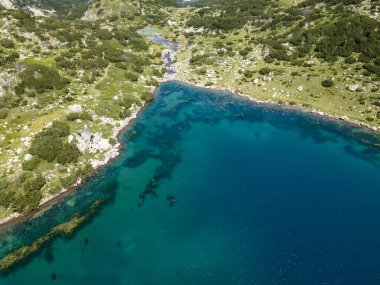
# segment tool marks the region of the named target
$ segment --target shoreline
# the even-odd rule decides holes
[[[380,128],[374,127],[367,123],[357,120],[351,119],[346,116],[333,115],[313,108],[308,108],[303,106],[297,105],[292,105],[286,102],[280,103],[270,100],[261,100],[246,94],[243,94],[226,88],[215,86],[210,86],[210,87],[198,84],[194,84],[185,79],[177,78],[174,76],[169,79],[162,82],[176,82],[184,84],[188,86],[210,91],[225,92],[229,94],[241,97],[246,99],[254,103],[259,104],[271,105],[274,106],[302,112],[316,116],[322,118],[330,120],[336,123],[339,122],[344,122],[352,127],[361,128],[380,135]]]
[[[143,102],[142,106],[137,108],[129,117],[122,121],[120,126],[113,129],[113,136],[117,141],[116,147],[109,150],[110,155],[103,160],[96,166],[90,174],[82,179],[78,179],[78,181],[71,186],[53,195],[42,200],[38,207],[30,213],[22,214],[14,213],[7,217],[0,219],[0,232],[10,227],[42,213],[61,200],[61,198],[68,196],[85,183],[105,167],[106,167],[119,157],[122,151],[126,146],[121,141],[121,137],[124,132],[138,116],[138,114],[151,102]],[[154,94],[163,83],[170,82],[175,82],[186,85],[193,88],[197,88],[209,91],[223,92],[234,96],[238,96],[246,99],[256,104],[265,104],[269,109],[271,106],[299,111],[325,119],[330,120],[335,123],[343,122],[352,127],[361,128],[380,135],[380,128],[374,127],[364,122],[352,119],[346,116],[333,115],[316,109],[296,105],[292,105],[286,102],[282,103],[269,100],[261,100],[249,95],[240,93],[234,90],[217,86],[206,86],[190,82],[185,78],[178,78],[176,64],[169,61],[169,69],[172,68],[173,74],[165,74],[159,86],[153,89]],[[177,50],[163,50],[163,58],[165,58],[166,52],[172,60]]]
[[[78,179],[78,181],[69,187],[63,189],[57,193],[43,199],[36,209],[28,213],[21,214],[17,213],[14,213],[7,217],[0,219],[0,232],[20,223],[40,214],[47,210],[52,206],[59,202],[62,198],[66,197],[72,193],[91,179],[95,175],[104,168],[106,167],[118,158],[122,152],[123,149],[125,149],[125,145],[121,141],[121,137],[124,132],[137,117],[139,113],[143,110],[145,106],[149,105],[149,102],[145,102],[142,106],[135,110],[133,112],[130,116],[122,121],[120,126],[114,128],[112,137],[117,140],[117,145],[109,149],[108,152],[112,155],[105,158],[101,163],[96,166],[90,174],[83,178]]]
[[[117,146],[109,150],[112,154],[112,156],[108,157],[99,164],[88,176],[78,180],[75,184],[66,189],[63,189],[59,192],[42,200],[42,202],[36,209],[29,213],[23,214],[14,213],[7,217],[0,220],[0,231],[4,230],[35,216],[40,214],[59,202],[62,198],[66,197],[83,185],[91,178],[118,158],[126,146],[121,140],[121,137],[125,131],[138,116],[140,112],[144,110],[145,107],[149,105],[148,101],[136,110],[126,119],[121,122],[121,125],[113,130],[113,136],[111,136],[117,140]],[[174,76],[169,76],[160,83],[175,82],[186,85],[193,88],[197,88],[209,91],[223,92],[226,93],[244,98],[256,104],[265,104],[269,108],[272,106],[294,110],[302,112],[326,119],[330,120],[336,123],[341,122],[348,124],[352,127],[362,128],[380,135],[380,130],[365,123],[342,116],[333,115],[320,111],[286,103],[281,104],[268,100],[260,100],[248,95],[217,87],[209,87],[191,83],[185,80],[177,78]],[[160,87],[156,87],[154,91],[155,92]]]

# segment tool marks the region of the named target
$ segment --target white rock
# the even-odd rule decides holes
[[[33,156],[30,154],[26,154],[24,158],[25,161],[27,161],[31,160]]]
[[[297,91],[302,92],[304,90],[302,86],[298,86],[297,89]]]
[[[6,9],[14,9],[14,5],[12,1],[10,0],[0,0],[0,6],[2,6]]]
[[[82,111],[82,106],[78,104],[75,104],[68,107],[68,112],[71,113],[81,113]]]
[[[20,138],[20,140],[25,146],[29,146],[31,142],[32,138],[30,137],[24,137]]]
[[[78,149],[83,153],[91,146],[91,141],[93,137],[93,133],[89,130],[87,126],[85,126],[83,130],[79,131],[76,135],[77,145]]]
[[[1,73],[0,74],[0,97],[4,95],[6,87],[9,87],[14,85],[16,80],[16,78],[8,73],[7,72],[3,72]]]
[[[69,135],[68,138],[68,142],[69,144],[73,141],[74,137],[73,135]]]
[[[37,17],[41,17],[45,16],[45,14],[42,9],[39,9],[35,7],[31,6],[27,6],[28,10],[35,16]]]
[[[263,79],[264,81],[268,81],[268,82],[272,80],[271,77],[267,76],[264,76]]]
[[[348,88],[349,91],[354,92],[359,88],[359,85],[357,84],[352,84],[354,85],[349,85]]]

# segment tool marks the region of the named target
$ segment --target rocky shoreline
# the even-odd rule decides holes
[[[280,103],[270,100],[260,100],[251,96],[237,92],[229,89],[216,86],[207,86],[199,84],[195,84],[191,82],[186,78],[179,77],[177,73],[177,63],[175,64],[173,59],[177,50],[169,49],[165,49],[162,57],[168,56],[167,60],[164,64],[169,64],[168,68],[173,72],[165,75],[162,82],[174,81],[198,88],[223,92],[227,92],[231,94],[243,97],[257,104],[264,104],[274,106],[279,106],[290,109],[300,111],[322,117],[336,122],[338,121],[342,121],[353,126],[364,128],[377,133],[378,135],[380,133],[380,129],[360,121],[351,119],[346,116],[341,116],[333,115],[311,108],[295,105],[291,105],[285,102],[284,103]],[[78,188],[99,171],[117,158],[124,146],[120,143],[120,136],[129,125],[137,116],[137,114],[145,107],[145,103],[143,106],[136,108],[128,118],[120,122],[120,126],[114,128],[113,130],[112,137],[116,139],[117,143],[106,154],[104,160],[98,160],[94,166],[94,170],[91,175],[85,179],[80,179],[72,186],[42,200],[38,208],[31,213],[27,214],[21,214],[15,213],[7,217],[0,220],[0,230],[4,228],[18,223],[24,220],[32,217],[43,210],[52,205]]]
[[[120,154],[124,146],[121,142],[120,137],[125,129],[128,127],[132,120],[136,118],[138,113],[143,109],[148,102],[143,102],[143,105],[139,107],[135,106],[130,116],[123,120],[118,122],[119,126],[113,128],[112,137],[118,142],[113,146],[104,154],[105,158],[102,160],[92,159],[90,164],[94,167],[92,173],[84,179],[78,179],[74,184],[67,188],[61,190],[57,193],[43,199],[37,208],[31,212],[26,214],[14,213],[4,218],[0,219],[0,230],[9,227],[34,216],[40,213],[64,197],[68,195],[85,183],[94,175],[117,158]],[[162,56],[165,67],[168,67],[168,71],[171,71],[175,73],[175,67],[173,64],[173,57],[177,47],[173,45],[172,48],[168,48],[164,50]],[[166,73],[163,79],[163,83],[168,78],[172,78],[172,74]]]
[[[105,153],[105,158],[102,160],[98,160],[94,168],[92,173],[87,177],[83,179],[78,179],[76,183],[69,187],[63,189],[57,193],[48,197],[44,198],[40,203],[37,209],[36,209],[30,213],[24,214],[14,213],[0,220],[0,230],[9,227],[25,220],[39,214],[41,211],[46,209],[51,206],[57,202],[62,198],[68,195],[74,191],[79,187],[88,181],[91,177],[97,173],[103,168],[114,161],[120,154],[124,146],[121,142],[120,137],[124,131],[137,116],[140,111],[142,110],[145,104],[143,106],[136,108],[129,117],[124,120],[120,122],[120,126],[114,128],[112,133],[112,137],[117,140],[117,143],[109,150]]]
[[[364,122],[352,119],[346,116],[341,116],[329,114],[325,112],[313,108],[309,108],[302,106],[296,105],[292,105],[286,102],[280,103],[275,101],[269,100],[261,100],[253,97],[249,95],[240,93],[233,90],[221,87],[215,86],[208,87],[204,85],[192,83],[186,79],[182,78],[179,78],[175,76],[171,76],[167,81],[175,81],[186,84],[190,86],[199,88],[204,89],[217,91],[222,92],[227,92],[233,95],[243,97],[255,103],[260,104],[265,104],[275,106],[280,106],[289,109],[296,110],[311,114],[335,121],[342,121],[356,127],[364,128],[370,131],[380,134],[380,129]]]

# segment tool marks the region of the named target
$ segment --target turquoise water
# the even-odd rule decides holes
[[[65,221],[76,211],[86,212],[95,199],[106,199],[106,205],[72,237],[55,239],[39,253],[0,279],[0,285],[41,284],[245,284],[380,284],[380,149],[373,144],[380,144],[380,138],[366,131],[299,112],[278,107],[255,104],[229,94],[193,88],[176,82],[168,82],[161,86],[154,101],[140,115],[122,137],[126,147],[121,157],[85,185],[41,216],[3,233],[0,238],[0,256],[27,243],[48,231],[50,227]]]

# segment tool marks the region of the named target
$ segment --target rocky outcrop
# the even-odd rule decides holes
[[[92,133],[90,129],[86,126],[85,126],[83,130],[79,131],[76,135],[77,145],[78,149],[83,153],[87,151],[91,153],[95,153],[99,151],[103,151],[107,150],[111,148],[111,144],[110,144],[108,139],[104,139],[99,133]]]
[[[13,9],[15,8],[14,3],[10,0],[0,0],[0,6],[4,7],[6,9]]]
[[[6,87],[8,87],[13,86],[16,79],[15,78],[15,77],[6,72],[2,72],[1,74],[0,72],[0,97],[4,95]]]
[[[81,113],[82,111],[82,106],[78,104],[75,104],[68,107],[68,113]]]
[[[357,84],[351,84],[353,85],[349,85],[348,88],[349,91],[354,92],[358,90],[359,89],[359,85]]]

